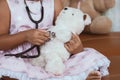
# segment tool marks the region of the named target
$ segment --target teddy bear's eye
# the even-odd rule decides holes
[[[75,15],[73,14],[72,14],[73,16]]]
[[[86,20],[87,16],[85,15],[84,14],[83,19]]]
[[[64,10],[67,10],[69,8],[64,8]]]

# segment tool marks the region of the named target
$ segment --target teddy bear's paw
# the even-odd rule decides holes
[[[31,60],[31,64],[35,66],[40,66],[38,67],[44,68],[46,63],[44,59],[44,57],[39,56],[39,57]]]
[[[112,23],[110,19],[105,16],[99,16],[101,17],[96,17],[98,18],[94,19],[90,27],[91,34],[92,33],[101,34],[105,34],[110,32],[111,31]],[[103,23],[104,23],[104,24],[103,25]]]
[[[105,12],[109,9],[113,7],[114,7],[115,3],[115,0],[93,0],[95,8],[98,12]]]
[[[54,60],[54,61],[48,63],[45,68],[46,71],[55,75],[60,75],[64,72],[65,66],[61,60],[59,61]]]

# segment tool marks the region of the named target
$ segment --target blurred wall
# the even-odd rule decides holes
[[[116,2],[114,8],[113,8],[108,11],[107,11],[105,15],[109,17],[112,21],[113,25],[112,26],[112,30],[110,31],[116,32],[120,32],[120,0],[116,0]]]

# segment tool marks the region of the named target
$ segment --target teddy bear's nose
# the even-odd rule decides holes
[[[64,10],[67,10],[69,8],[64,8]]]

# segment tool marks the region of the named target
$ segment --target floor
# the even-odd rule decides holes
[[[109,69],[110,71],[110,80],[120,80],[120,56],[112,56],[108,58],[111,60],[111,64]]]

